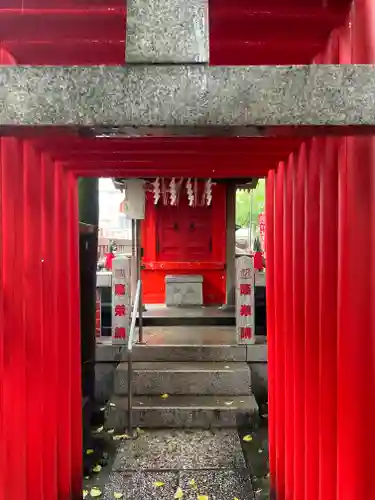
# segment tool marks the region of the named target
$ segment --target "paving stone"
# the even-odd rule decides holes
[[[147,431],[133,441],[125,441],[115,460],[113,470],[117,471],[147,469],[199,469],[222,468],[237,468],[246,467],[239,438],[236,430],[221,430],[215,432],[207,431],[179,431],[173,430]]]
[[[180,477],[180,486],[184,493],[184,500],[196,500],[198,495],[207,495],[209,500],[233,500],[235,497],[239,500],[250,500],[254,498],[249,471],[245,469],[229,470],[222,469],[213,471],[197,471],[181,472]],[[197,489],[192,488],[190,483],[193,478]]]
[[[123,494],[123,500],[169,500],[173,499],[178,486],[179,477],[178,472],[137,472],[130,473],[122,472],[123,473],[114,472],[110,474],[108,481],[103,492],[103,500],[113,500],[113,493],[118,492]],[[161,487],[156,487],[154,484],[157,480],[166,484]]]

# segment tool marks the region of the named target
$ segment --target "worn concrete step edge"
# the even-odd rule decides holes
[[[146,428],[215,428],[235,427],[242,425],[257,425],[259,410],[254,396],[251,394],[231,397],[213,396],[171,396],[164,400],[158,396],[139,396],[133,398],[133,425]],[[128,424],[128,397],[113,397],[111,402],[113,406],[109,406],[106,424],[106,429],[113,429],[117,432],[123,432]]]
[[[246,345],[171,345],[135,345],[133,349],[133,361],[178,361],[217,361],[240,362],[246,361]],[[122,356],[123,361],[127,359],[127,354],[125,351]]]
[[[159,395],[165,393],[183,395],[209,394],[222,395],[238,395],[251,393],[251,375],[249,366],[245,363],[207,362],[184,362],[174,363],[166,362],[144,363],[135,362],[133,366],[133,389],[135,395]],[[128,363],[120,363],[115,371],[114,392],[117,395],[126,395],[128,390]]]
[[[240,362],[267,362],[267,344],[264,342],[259,344],[249,345],[173,345],[135,345],[133,348],[133,360],[136,361],[194,361],[217,361]],[[118,361],[121,347],[107,343],[103,343],[96,346],[96,363],[107,363]],[[127,356],[127,349],[122,349],[121,360],[126,362]]]

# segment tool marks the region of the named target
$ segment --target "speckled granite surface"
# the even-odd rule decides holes
[[[126,63],[208,63],[209,46],[208,41],[208,0],[127,0],[126,54]]]
[[[0,67],[0,125],[71,125],[94,126],[105,125],[140,126],[269,125],[375,125],[375,65],[329,65],[274,67],[227,67],[139,65],[120,68],[94,67],[90,68],[28,67]]]
[[[119,450],[114,462],[113,470],[118,471],[146,469],[171,469],[176,470],[193,469],[236,468],[246,467],[240,443],[236,429],[231,430],[221,429],[214,433],[210,431],[165,430],[145,432],[134,441],[125,441]]]
[[[207,495],[210,500],[226,500],[236,498],[240,500],[253,500],[253,493],[249,471],[246,467],[237,430],[219,430],[214,433],[207,431],[167,431],[148,431],[140,435],[136,440],[123,442],[119,445],[112,469],[103,491],[103,499],[113,499],[113,492],[122,493],[125,500],[169,500],[174,498],[177,488],[181,488],[184,500],[196,500],[198,495]],[[156,482],[164,483],[157,487]]]
[[[183,500],[197,500],[198,495],[207,495],[209,500],[232,500],[236,498],[240,500],[253,500],[253,493],[248,470],[237,470],[198,471],[180,472],[158,472],[112,473],[104,490],[103,499],[108,500],[114,498],[113,492],[123,493],[123,500],[172,500],[179,486],[183,490]],[[153,485],[157,481],[165,483],[161,488]],[[194,479],[194,488],[190,483]]]

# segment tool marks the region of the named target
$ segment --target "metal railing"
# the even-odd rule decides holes
[[[140,304],[142,288],[142,284],[141,280],[137,280],[137,284],[132,313],[131,320],[131,325],[128,338],[127,350],[128,368],[128,427],[129,435],[132,436],[133,430],[132,398],[133,396],[132,384],[133,380],[133,369],[132,365],[133,361],[132,357],[134,340],[134,336],[136,328],[136,323],[138,312],[139,314],[139,341],[143,340],[142,339],[142,318],[141,320],[142,310],[141,312],[142,305]]]

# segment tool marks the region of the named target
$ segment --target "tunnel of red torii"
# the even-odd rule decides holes
[[[163,138],[159,129],[129,135],[128,127],[116,138],[97,138],[96,123],[88,121],[64,123],[64,108],[48,100],[54,92],[54,70],[46,68],[48,88],[27,80],[29,69],[17,74],[19,64],[64,65],[89,65],[122,65],[125,61],[123,24],[127,13],[122,1],[100,2],[88,11],[86,1],[77,9],[70,0],[60,0],[55,10],[47,2],[6,0],[0,9],[0,96],[1,151],[0,162],[0,444],[0,499],[72,500],[81,496],[82,450],[77,185],[78,176],[144,177],[194,176],[216,178],[266,177],[267,278],[270,450],[271,483],[277,500],[354,500],[375,498],[375,481],[371,463],[375,439],[375,337],[373,300],[375,288],[374,254],[375,212],[374,138],[369,106],[350,108],[340,109],[343,128],[324,128],[331,124],[322,110],[320,127],[291,118],[288,128],[270,128],[236,118],[240,137],[186,137],[181,128],[172,136],[174,124],[167,124]],[[259,1],[250,11],[242,2],[234,2],[233,8],[220,0],[209,0],[211,65],[303,64],[372,65],[375,61],[375,6],[371,0],[328,1],[323,8],[319,2],[267,2],[269,9],[265,14]],[[74,103],[78,93],[69,85],[62,90]],[[251,125],[259,137],[248,137],[242,127]],[[246,31],[255,26],[252,40],[247,40]],[[94,86],[88,69],[89,90]],[[8,86],[20,76],[19,85]],[[200,126],[212,126],[202,119]],[[24,105],[25,117],[18,112]],[[49,121],[52,113],[58,122]]]

